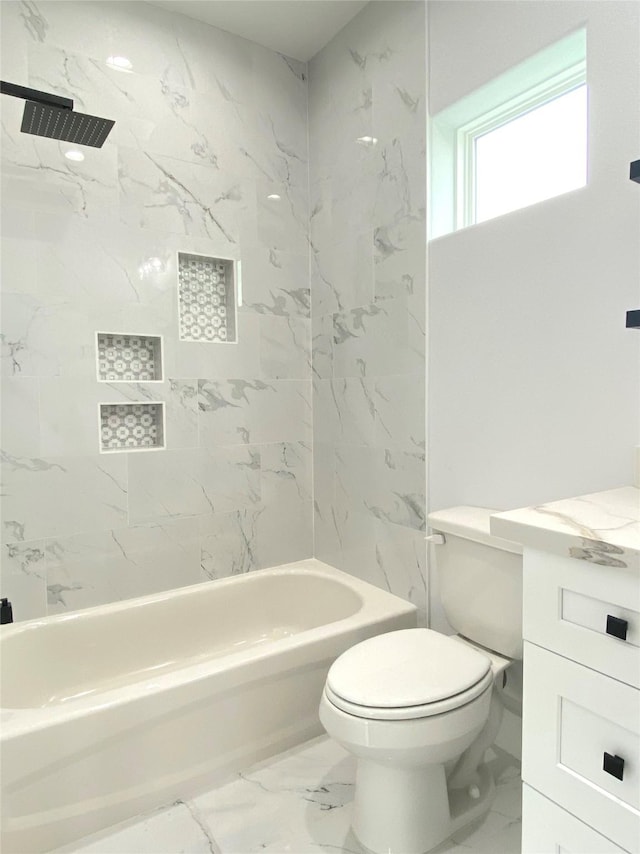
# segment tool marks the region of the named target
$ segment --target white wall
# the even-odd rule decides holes
[[[640,102],[640,5],[635,2],[436,2],[430,3],[430,109],[433,114],[579,26],[587,26],[588,75],[590,114],[588,187],[432,241],[429,246],[429,505],[431,510],[462,503],[508,509],[631,483],[633,447],[637,442],[640,407],[639,334],[624,329],[625,311],[640,305],[640,188],[628,180],[629,162],[640,157],[638,106]]]

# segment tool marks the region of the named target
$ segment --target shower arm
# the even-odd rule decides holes
[[[0,81],[0,93],[45,105],[46,106],[55,107],[60,109],[73,110],[74,103],[72,99],[48,93],[43,92],[4,81]]]

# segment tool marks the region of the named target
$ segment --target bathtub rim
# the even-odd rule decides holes
[[[360,608],[351,615],[254,647],[191,663],[162,674],[141,679],[125,686],[118,686],[76,697],[65,702],[39,707],[0,707],[0,743],[21,735],[89,714],[92,710],[121,706],[138,697],[171,690],[190,682],[199,682],[216,675],[259,666],[282,656],[283,662],[287,651],[292,655],[306,647],[320,646],[333,636],[377,623],[384,619],[417,614],[415,605],[387,591],[312,558],[275,567],[256,570],[246,573],[80,610],[72,613],[42,617],[4,627],[0,635],[0,647],[3,639],[28,631],[34,631],[53,623],[90,620],[95,613],[108,614],[140,607],[153,602],[196,595],[204,589],[246,583],[258,574],[275,576],[310,575],[332,578],[360,597]]]

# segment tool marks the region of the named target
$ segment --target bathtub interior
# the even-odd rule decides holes
[[[183,667],[251,649],[353,616],[363,605],[362,595],[336,578],[308,571],[264,570],[242,577],[205,583],[163,595],[144,597],[114,606],[107,606],[19,626],[3,640],[3,654],[0,660],[0,685],[3,708],[43,708],[169,673]]]

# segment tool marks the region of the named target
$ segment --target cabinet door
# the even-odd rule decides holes
[[[624,850],[530,787],[523,785],[523,809],[522,854],[625,854]]]
[[[624,849],[634,853],[640,851],[640,699],[638,690],[531,644],[524,644],[523,780]],[[605,753],[610,757],[605,771]]]
[[[599,565],[527,549],[524,558],[523,591],[524,600],[523,629],[524,638],[628,684],[640,687],[640,586],[637,575],[626,568]]]

